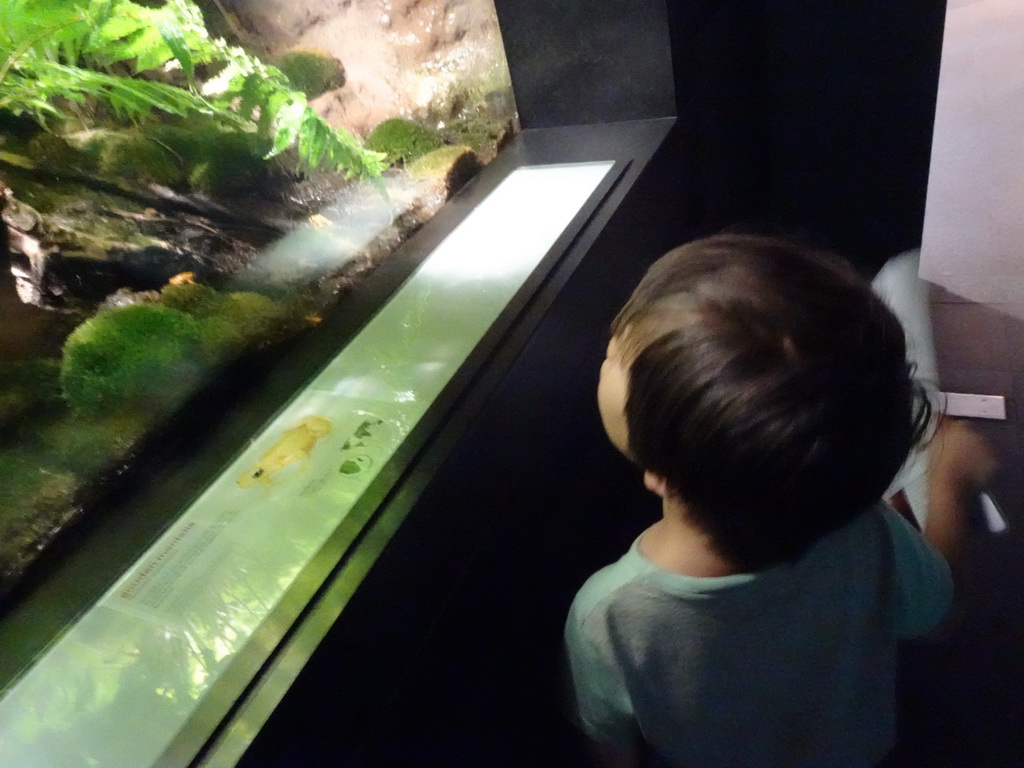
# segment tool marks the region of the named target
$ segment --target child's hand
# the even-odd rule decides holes
[[[988,441],[963,421],[942,417],[929,447],[929,482],[942,485],[961,494],[979,490],[989,483],[998,465],[995,455]]]

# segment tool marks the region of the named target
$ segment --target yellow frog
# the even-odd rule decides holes
[[[240,488],[247,488],[258,482],[267,485],[271,484],[275,475],[285,467],[299,460],[306,461],[318,440],[331,432],[331,424],[328,419],[317,416],[311,416],[304,419],[294,426],[284,431],[278,440],[259,460],[255,465],[238,478],[237,483]]]

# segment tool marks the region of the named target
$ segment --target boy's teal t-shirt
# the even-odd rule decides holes
[[[899,515],[882,502],[817,543],[799,561],[758,573],[711,578],[688,577],[663,571],[639,553],[639,538],[623,558],[592,576],[576,596],[566,627],[566,641],[581,726],[595,740],[627,746],[640,735],[669,766],[751,767],[870,766],[882,759],[894,743],[896,640],[923,634],[939,624],[952,602],[952,581],[947,562]]]

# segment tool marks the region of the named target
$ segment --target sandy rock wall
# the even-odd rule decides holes
[[[515,111],[508,71],[492,0],[253,0],[220,0],[245,44],[272,59],[293,48],[323,49],[337,57],[345,67],[345,86],[321,95],[313,104],[329,122],[363,136],[383,119],[400,116],[441,124],[485,109],[499,121],[513,120]]]

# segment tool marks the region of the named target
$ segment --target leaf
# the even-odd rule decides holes
[[[144,27],[140,34],[132,36],[130,43],[120,48],[118,55],[120,60],[135,59],[135,68],[136,72],[159,67],[174,57],[171,49],[164,43],[164,39],[159,29],[152,27]]]
[[[251,74],[244,78],[240,93],[240,100],[238,110],[242,117],[251,118],[255,109],[262,100],[264,88],[262,79],[257,75]]]
[[[277,111],[274,128],[275,132],[273,145],[266,158],[271,158],[279,154],[296,142],[303,120],[304,114],[307,109],[304,97],[294,98]]]
[[[265,137],[273,135],[273,129],[277,113],[289,100],[290,94],[286,92],[271,90],[265,100],[260,106],[260,114],[257,125],[258,134]]]
[[[319,166],[327,153],[331,137],[327,126],[312,110],[308,110],[304,113],[302,127],[298,139],[298,150],[301,161],[309,167],[314,168]]]
[[[195,69],[190,52],[185,43],[185,39],[180,29],[165,21],[159,29],[161,35],[168,48],[173,52],[174,56],[181,65],[185,73],[190,89],[196,92],[195,75]]]

